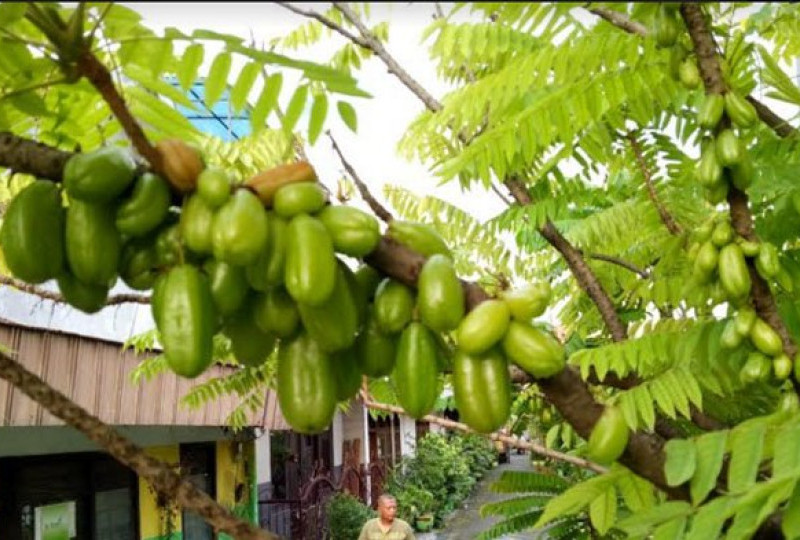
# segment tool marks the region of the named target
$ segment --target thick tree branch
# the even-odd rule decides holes
[[[236,517],[201,490],[188,481],[183,479],[166,464],[148,455],[140,448],[73,402],[4,353],[0,351],[0,377],[16,387],[51,413],[82,433],[105,450],[117,460],[135,471],[138,476],[146,480],[160,494],[202,517],[217,531],[227,533],[238,539],[249,540],[278,540],[277,536],[262,530]]]
[[[9,132],[0,132],[0,167],[8,168],[13,172],[23,172],[43,179],[47,179],[61,183],[64,166],[73,153],[64,151],[17,136]]]
[[[607,472],[606,468],[590,461],[556,451],[534,442],[523,441],[518,438],[496,432],[483,435],[492,440],[499,441],[507,444],[511,447],[530,451],[544,457],[568,463],[600,473]],[[447,429],[469,433],[477,433],[465,424],[434,415],[426,415],[420,420],[441,426]],[[400,407],[374,401],[362,391],[361,396],[364,405],[369,408],[399,414],[406,414],[404,410]]]
[[[692,3],[681,3],[680,11],[693,42],[698,64],[707,94],[715,93],[720,94],[725,92],[727,88],[722,73],[713,36],[706,23],[701,5]],[[751,296],[752,303],[759,317],[764,320],[781,336],[785,352],[790,358],[794,358],[798,350],[785,324],[779,314],[776,303],[767,283],[758,273],[752,260],[748,260],[748,267],[752,281]],[[730,208],[731,222],[737,234],[749,240],[756,240],[753,225],[753,220],[747,195],[731,184],[727,198]],[[800,394],[800,385],[795,381],[795,390]],[[723,126],[731,121],[724,115]]]
[[[363,199],[380,219],[387,223],[393,221],[393,215],[372,195],[367,186],[361,179],[350,163],[346,159],[329,130],[327,134],[331,141],[334,150],[337,154],[344,167],[356,185]]]
[[[590,12],[602,18],[613,25],[629,33],[639,35],[644,37],[650,34],[649,29],[642,24],[630,19],[626,14],[603,7],[591,7],[586,9]],[[753,96],[746,96],[746,99],[756,108],[759,118],[777,134],[781,137],[789,137],[797,134],[797,129],[793,127],[785,120],[781,118],[768,107]]]
[[[672,235],[680,235],[681,231],[681,227],[676,223],[672,216],[658,198],[653,181],[651,172],[644,158],[643,152],[640,144],[633,132],[628,132],[627,137],[635,156],[640,169],[643,175],[649,196],[656,208],[662,221]]]
[[[168,177],[164,172],[161,155],[147,139],[141,127],[130,112],[126,104],[114,85],[109,72],[103,64],[87,49],[79,56],[77,64],[79,73],[87,78],[106,101],[139,154],[148,162],[154,172],[163,177]]]
[[[8,276],[0,275],[0,284],[12,287],[21,291],[32,294],[44,299],[62,303],[67,302],[62,295]],[[150,297],[138,294],[118,294],[108,297],[105,305],[109,306],[129,303],[150,304]]]

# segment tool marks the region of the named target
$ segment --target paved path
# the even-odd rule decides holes
[[[491,484],[506,470],[532,470],[529,461],[529,455],[519,455],[512,453],[510,463],[500,465],[488,473],[478,484],[475,488],[472,495],[463,503],[461,508],[455,512],[447,519],[444,527],[440,531],[415,535],[418,540],[473,540],[483,531],[500,521],[499,517],[480,518],[480,507],[484,504],[514,497],[514,494],[498,494],[490,491]],[[526,532],[502,537],[503,540],[530,540],[542,538],[541,532]]]

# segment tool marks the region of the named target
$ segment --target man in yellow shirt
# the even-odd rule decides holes
[[[413,530],[407,522],[399,518],[396,518],[397,508],[396,500],[392,495],[384,494],[378,498],[378,517],[370,520],[363,526],[358,540],[415,540],[415,536]]]

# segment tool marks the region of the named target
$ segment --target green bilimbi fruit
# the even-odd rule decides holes
[[[327,206],[316,216],[325,226],[331,236],[335,250],[341,253],[355,257],[363,257],[373,251],[380,241],[380,232],[377,220],[372,216],[358,209],[346,206]]]
[[[286,290],[299,303],[315,306],[325,303],[333,292],[336,279],[337,262],[332,241],[324,225],[316,218],[303,214],[293,217],[288,226],[284,274]]]
[[[718,134],[715,143],[717,159],[720,165],[724,167],[728,167],[739,164],[741,162],[744,152],[741,144],[735,133],[729,129],[725,129]]]
[[[772,371],[773,364],[770,358],[758,352],[749,353],[747,360],[741,369],[739,375],[740,381],[744,384],[749,384],[761,381],[765,381]]]
[[[679,66],[678,70],[680,82],[686,87],[690,89],[695,89],[702,83],[699,70],[695,61],[691,58],[686,58]]]
[[[302,213],[309,214],[313,214],[322,209],[326,202],[327,194],[318,183],[306,182],[287,184],[276,191],[273,203],[273,208],[276,214],[286,219],[290,219],[293,217]]]
[[[44,282],[61,274],[65,265],[65,213],[61,203],[61,193],[56,183],[38,180],[21,190],[11,201],[4,215],[0,232],[0,243],[6,263],[14,276],[29,283],[36,284]]]
[[[750,337],[753,344],[759,351],[769,356],[778,356],[783,350],[782,340],[779,335],[763,319],[756,318],[750,331]]]
[[[254,312],[254,303],[253,299],[247,299],[238,311],[225,320],[223,332],[230,340],[233,353],[238,362],[245,366],[254,367],[261,366],[268,358],[275,348],[276,342],[275,336],[262,330],[256,323]]]
[[[461,420],[473,429],[481,433],[490,433],[500,428],[509,417],[511,405],[510,380],[507,363],[501,352],[494,347],[481,355],[470,355],[461,350],[457,352],[454,359],[452,380],[455,400]]]
[[[248,282],[252,288],[263,292],[274,286],[282,285],[284,281],[284,275],[288,238],[288,225],[286,221],[271,212],[268,212],[268,237],[266,245],[254,262],[246,267],[246,274]]]
[[[741,128],[747,128],[752,126],[758,118],[757,112],[753,105],[734,91],[730,91],[725,94],[724,101],[725,111],[735,125]]]
[[[500,297],[507,304],[514,319],[521,321],[528,322],[533,318],[542,315],[546,309],[551,297],[551,288],[549,283],[543,281],[526,285],[522,287],[500,292]]]
[[[790,273],[781,265],[778,272],[775,277],[775,279],[779,286],[783,288],[787,292],[791,293],[794,289],[794,282]]]
[[[500,341],[508,329],[511,318],[511,313],[507,304],[501,300],[488,300],[481,303],[465,316],[461,322],[456,332],[456,339],[459,349],[470,355],[479,355],[488,350]]]
[[[718,184],[710,189],[706,190],[706,198],[710,204],[718,204],[725,200],[728,194],[729,188],[728,182],[724,181]]]
[[[792,360],[785,354],[781,354],[773,358],[773,374],[777,380],[782,381],[787,379],[792,372],[793,366]]]
[[[430,225],[414,222],[396,220],[392,220],[389,224],[386,233],[387,237],[400,243],[405,245],[423,256],[428,257],[437,254],[444,255],[448,257],[452,256],[449,248],[440,235]]]
[[[760,245],[758,242],[746,240],[740,236],[737,241],[746,257],[754,257],[758,255],[760,251]]]
[[[735,321],[736,320],[732,319],[727,322],[720,338],[720,343],[723,348],[730,349],[738,348],[742,343],[744,336],[737,331]]]
[[[726,292],[734,299],[743,298],[749,294],[751,287],[751,280],[744,256],[740,247],[735,243],[730,243],[721,249],[720,253],[718,266],[720,281]]]
[[[708,129],[714,129],[721,119],[724,111],[724,98],[718,94],[707,94],[698,112],[698,122],[701,127]]]
[[[98,203],[107,203],[120,196],[133,181],[135,176],[136,164],[129,152],[122,148],[115,146],[105,146],[91,152],[74,154],[65,164],[63,174],[63,184],[71,199],[77,198],[87,202]]]
[[[359,327],[359,317],[358,308],[347,281],[346,273],[350,270],[342,263],[337,263],[334,290],[323,303],[318,305],[309,305],[298,301],[298,308],[301,320],[309,336],[317,342],[321,349],[327,352],[335,352],[349,348],[355,341]]]
[[[695,260],[695,268],[704,274],[711,274],[717,267],[719,259],[719,252],[714,244],[711,241],[707,241],[702,244]]]
[[[602,465],[609,465],[618,459],[626,448],[630,435],[630,431],[625,421],[622,411],[615,406],[607,405],[591,432],[587,446],[587,458]]]
[[[757,316],[755,310],[749,306],[742,306],[738,311],[734,319],[735,328],[738,333],[743,336],[748,336]]]
[[[295,302],[284,288],[279,286],[270,289],[264,293],[259,293],[256,298],[254,312],[256,323],[263,331],[271,333],[284,340],[293,336],[299,325],[299,312]]]
[[[212,232],[212,245],[215,258],[235,265],[248,265],[254,262],[265,247],[268,239],[268,223],[266,213],[258,197],[252,192],[246,189],[238,189],[223,206],[218,209],[214,216]]]
[[[735,233],[729,221],[722,221],[716,225],[712,234],[711,240],[713,244],[719,248],[723,247],[730,243],[734,240]]]
[[[197,181],[197,193],[210,208],[216,209],[222,206],[229,199],[231,192],[231,183],[226,172],[220,169],[212,168],[205,168],[199,175]]]
[[[654,36],[659,47],[671,47],[676,43],[680,30],[679,24],[674,14],[662,6],[660,6],[654,21]]]
[[[441,332],[452,330],[457,327],[464,315],[464,295],[461,283],[456,275],[452,262],[447,256],[437,254],[430,257],[424,264],[419,276],[417,303],[422,321],[431,329]]]
[[[414,292],[408,287],[390,278],[386,278],[378,285],[375,295],[373,313],[377,324],[381,331],[387,334],[399,333],[411,320],[415,304]]]
[[[755,171],[751,160],[747,152],[743,152],[740,162],[730,167],[730,178],[734,186],[742,192],[751,186],[755,175]]]
[[[358,336],[356,342],[356,351],[358,364],[362,373],[371,377],[382,377],[390,374],[395,364],[396,352],[396,336],[387,336],[380,331],[373,315],[368,312],[364,328]]]
[[[698,226],[694,231],[694,237],[697,242],[704,242],[710,239],[712,234],[714,230],[714,225],[710,222],[706,222]]]
[[[120,204],[116,211],[115,225],[121,234],[129,236],[144,236],[157,228],[164,220],[168,214],[171,201],[171,194],[169,185],[163,178],[151,173],[143,173],[135,182],[133,190],[130,196]]]
[[[762,242],[755,263],[756,269],[761,277],[765,279],[769,279],[774,277],[780,272],[780,263],[778,250],[776,246],[768,242]]]
[[[695,175],[699,183],[706,188],[710,189],[720,184],[722,180],[722,168],[719,163],[716,154],[714,146],[709,144],[703,151],[701,157],[696,166]]]
[[[552,376],[560,372],[565,367],[565,350],[550,334],[524,323],[513,321],[509,325],[508,330],[502,340],[502,347],[508,358],[529,374],[535,377],[544,378]]]
[[[198,254],[210,254],[213,248],[212,241],[212,232],[214,225],[214,210],[206,204],[205,200],[197,194],[191,195],[183,206],[180,219],[180,231],[183,242],[187,248]]]
[[[424,324],[417,322],[412,322],[402,332],[397,349],[396,358],[392,376],[397,391],[398,401],[408,415],[416,419],[421,418],[430,412],[434,405],[438,394],[438,373],[436,344],[431,332]]]

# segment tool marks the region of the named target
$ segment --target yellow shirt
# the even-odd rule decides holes
[[[384,530],[380,523],[380,518],[374,518],[367,522],[362,529],[358,540],[415,540],[413,530],[408,523],[401,519],[396,518],[388,530]]]

